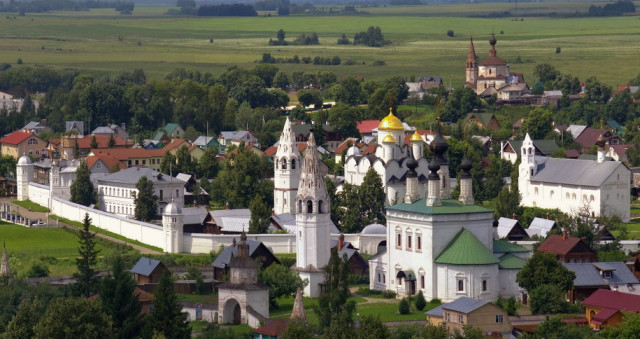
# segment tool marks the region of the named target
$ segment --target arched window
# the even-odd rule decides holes
[[[482,291],[485,292],[487,291],[487,280],[482,280]]]
[[[286,158],[283,158],[282,161],[282,169],[287,169],[287,163]]]
[[[319,213],[323,213],[324,209],[323,211],[323,202],[324,201],[320,200],[318,202],[318,207],[317,212]]]
[[[279,159],[276,159],[275,166],[276,169],[279,169]]]
[[[425,288],[425,277],[426,276],[422,275],[420,277],[420,288],[423,289]]]
[[[302,213],[302,201],[300,200],[298,200],[297,207],[297,213]]]
[[[296,160],[294,159],[292,159],[291,164],[291,169],[295,169],[296,167]]]
[[[594,202],[594,195],[590,195],[590,202]]]
[[[567,191],[566,196],[566,200],[569,200],[570,199],[570,195]]]
[[[307,213],[313,213],[313,207],[312,202],[313,201],[309,200],[307,202]]]
[[[457,285],[458,289],[457,287],[458,292],[463,292],[464,290],[464,281],[461,279],[458,280],[458,287]]]
[[[572,199],[575,200],[576,200],[576,195],[574,192],[572,195]]]

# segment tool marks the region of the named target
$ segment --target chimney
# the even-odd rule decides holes
[[[562,228],[562,232],[563,240],[566,240],[567,238],[567,232],[566,228]]]
[[[338,239],[338,251],[341,251],[343,249],[344,243],[344,234],[340,234],[339,238]]]
[[[225,203],[225,210],[229,210],[230,209],[230,205],[228,201]]]
[[[275,216],[276,214],[275,213],[275,209],[272,209],[271,214],[271,216]]]
[[[549,214],[547,211],[546,215],[546,219],[549,220]]]
[[[514,212],[512,215],[512,219],[515,220],[517,219],[517,216]]]

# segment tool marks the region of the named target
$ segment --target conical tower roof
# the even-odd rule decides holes
[[[302,294],[302,290],[298,287],[296,294],[294,302],[290,319],[296,319],[304,321],[308,320],[307,319],[306,314],[303,303]]]
[[[307,147],[305,151],[300,182],[298,189],[298,197],[316,199],[321,199],[328,202],[328,193],[324,179],[323,168],[324,165],[320,158],[313,133],[311,133],[307,143]]]
[[[9,264],[8,256],[6,250],[6,246],[3,242],[3,252],[1,261],[0,266],[0,277],[7,277],[12,278],[12,275],[11,270]]]
[[[300,153],[298,149],[297,144],[294,133],[291,126],[292,126],[291,122],[287,116],[283,130],[280,137],[277,150],[275,156],[277,158],[285,157],[290,158],[294,156],[298,158],[300,157]]]
[[[474,46],[473,39],[472,37],[470,40],[470,44],[469,48],[467,61],[470,62],[474,62],[474,64],[477,60],[477,57]]]

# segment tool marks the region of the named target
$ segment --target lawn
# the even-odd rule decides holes
[[[183,301],[197,303],[202,303],[218,305],[218,294],[216,293],[211,293],[209,294],[205,294],[201,295],[195,294],[177,294],[177,297],[179,301]]]
[[[158,10],[148,11],[138,7],[132,16],[115,16],[113,11],[65,12],[20,16],[0,19],[0,43],[4,47],[0,62],[15,64],[18,57],[27,65],[49,66],[60,69],[70,68],[86,70],[96,75],[143,68],[151,79],[163,78],[170,70],[181,67],[211,72],[218,75],[230,66],[252,68],[263,53],[269,53],[278,58],[296,55],[330,57],[338,55],[343,60],[354,59],[358,64],[336,66],[304,64],[276,64],[283,72],[331,70],[340,76],[361,75],[368,79],[378,79],[392,76],[431,75],[442,76],[448,86],[460,86],[464,80],[464,68],[470,37],[475,37],[476,52],[481,59],[487,55],[489,32],[495,32],[498,38],[498,55],[511,63],[511,71],[524,74],[531,83],[535,64],[542,62],[551,63],[561,71],[577,75],[582,81],[594,74],[610,85],[624,84],[638,73],[636,56],[640,53],[640,40],[631,38],[640,34],[640,21],[636,16],[561,19],[541,17],[527,17],[522,21],[514,21],[510,18],[472,18],[452,16],[456,13],[508,11],[513,4],[498,4],[432,5],[412,7],[367,8],[368,15],[344,16],[236,17],[203,18],[199,17],[166,17]],[[381,48],[336,44],[337,38],[345,33],[349,38],[370,26],[380,26],[385,37],[392,44]],[[301,33],[317,32],[320,39],[320,46],[268,46],[267,42],[281,28],[285,30],[287,39],[292,40]],[[575,11],[576,5],[585,10],[589,4],[560,3],[519,4],[521,11],[560,12],[562,8]],[[387,66],[371,66],[375,60],[384,60]],[[453,38],[445,34],[450,28],[456,32]],[[561,53],[556,53],[556,47],[561,47]],[[523,63],[514,62],[519,56]]]
[[[29,200],[24,201],[14,200],[13,199],[12,203],[19,206],[34,212],[42,212],[44,213],[49,212],[49,208],[40,205]]]
[[[21,277],[34,263],[41,262],[48,266],[52,276],[72,274],[76,269],[75,259],[78,254],[78,240],[75,231],[61,228],[29,228],[8,223],[0,222],[0,239],[5,243],[9,257],[10,265],[14,275]],[[116,245],[101,239],[97,239],[97,247],[102,254],[110,252]]]

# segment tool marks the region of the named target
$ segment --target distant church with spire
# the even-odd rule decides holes
[[[493,34],[488,42],[490,45],[488,57],[479,62],[475,50],[473,38],[470,39],[469,49],[466,64],[466,81],[465,86],[473,88],[478,95],[485,96],[490,96],[496,93],[499,98],[504,100],[513,99],[524,94],[528,93],[529,90],[525,82],[522,74],[510,73],[509,63],[497,56],[496,46],[497,40]]]

